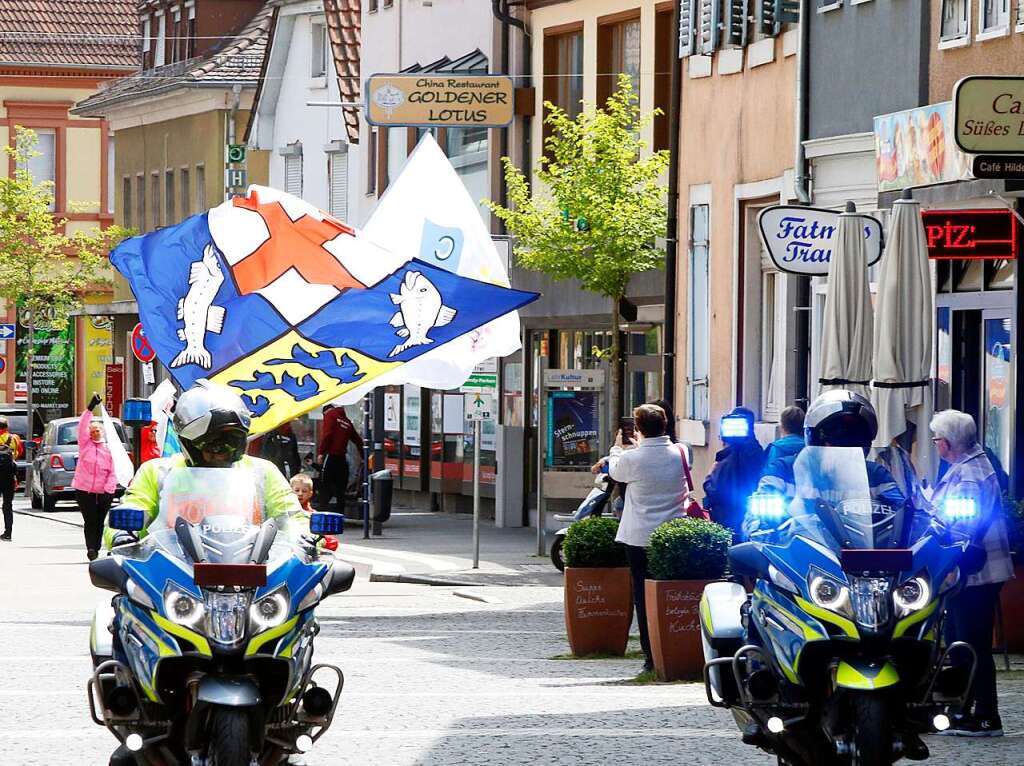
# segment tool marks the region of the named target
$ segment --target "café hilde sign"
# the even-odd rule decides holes
[[[836,242],[836,235],[840,213],[832,210],[802,206],[779,205],[764,208],[757,218],[762,240],[772,260],[781,271],[795,274],[812,276],[827,275],[831,258]],[[862,219],[868,266],[874,265],[881,257],[883,245],[883,235],[881,221],[870,216],[857,215]]]
[[[438,74],[429,75],[375,74],[367,80],[365,92],[367,96],[367,119],[370,124],[385,126],[436,127],[472,126],[479,127],[505,127],[512,122],[514,115],[514,87],[510,77],[490,75],[460,75]]]

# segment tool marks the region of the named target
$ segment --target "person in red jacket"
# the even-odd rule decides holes
[[[328,511],[331,498],[337,497],[338,513],[344,513],[346,493],[349,480],[349,469],[347,459],[347,450],[350,442],[355,445],[362,461],[364,447],[362,438],[342,407],[326,405],[324,409],[323,427],[318,449],[318,461],[323,465],[317,506],[322,511]]]

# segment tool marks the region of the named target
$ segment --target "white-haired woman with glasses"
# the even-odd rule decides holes
[[[936,414],[930,424],[938,455],[951,466],[936,485],[931,501],[934,511],[944,523],[952,525],[985,549],[987,557],[984,569],[968,578],[967,587],[949,604],[946,624],[947,642],[964,641],[973,647],[977,655],[978,664],[970,699],[961,714],[955,715],[946,734],[972,737],[1001,736],[1003,732],[998,710],[995,667],[991,649],[995,610],[1003,583],[1014,576],[1002,506],[1002,497],[998,477],[983,449],[977,442],[977,427],[971,415],[955,410],[946,410]],[[953,516],[943,511],[954,507],[960,512]],[[963,508],[973,508],[973,513],[964,513]]]

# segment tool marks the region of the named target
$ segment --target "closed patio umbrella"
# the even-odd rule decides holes
[[[934,304],[925,233],[921,217],[920,204],[910,199],[901,199],[894,203],[887,246],[881,262],[876,301],[872,398],[878,415],[879,429],[874,446],[882,448],[908,429],[908,420],[917,426],[916,462],[919,474],[931,479],[934,462],[928,427],[933,407],[930,385],[934,330]]]
[[[852,203],[847,203],[847,210],[839,216],[835,244],[829,266],[827,290],[825,303],[821,354],[822,362],[819,382],[824,390],[843,388],[867,395],[871,373],[873,329],[873,317],[867,273],[867,252],[864,233],[864,219],[856,214]]]

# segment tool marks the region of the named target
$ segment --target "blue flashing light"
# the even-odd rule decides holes
[[[744,439],[751,436],[752,426],[750,420],[746,417],[734,415],[727,415],[721,418],[720,427],[720,434],[723,439],[731,438],[740,439]]]
[[[785,499],[782,495],[771,493],[755,493],[750,498],[748,502],[748,512],[753,516],[760,519],[771,520],[778,520],[783,518],[786,512]]]
[[[966,497],[948,497],[943,501],[942,514],[947,520],[953,522],[971,520],[977,517],[978,512],[977,503],[974,498]]]
[[[152,421],[152,409],[150,401],[146,399],[131,398],[124,401],[122,407],[122,422],[126,425],[135,427],[139,427],[147,425]]]
[[[120,505],[110,510],[108,520],[109,526],[114,529],[130,531],[138,531],[143,529],[145,525],[145,512],[140,509]]]

